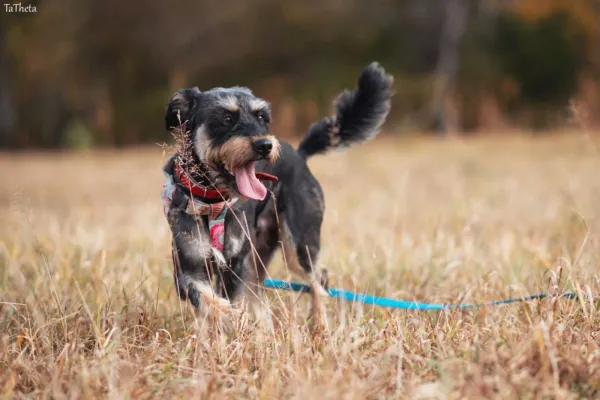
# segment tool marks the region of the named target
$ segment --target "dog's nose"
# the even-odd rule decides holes
[[[266,139],[262,138],[264,139],[259,139],[254,142],[253,145],[254,149],[257,153],[263,157],[264,157],[268,156],[271,151],[273,147],[273,143],[268,139]]]

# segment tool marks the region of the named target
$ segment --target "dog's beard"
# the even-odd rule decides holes
[[[267,188],[259,179],[270,179],[270,175],[255,171],[255,164],[257,157],[252,148],[252,142],[259,138],[239,137],[235,137],[229,140],[222,145],[217,147],[212,147],[204,129],[199,129],[196,138],[195,143],[196,153],[201,160],[214,170],[219,171],[220,178],[219,180],[230,186],[241,195],[247,198],[257,200],[263,200],[267,194]],[[279,155],[279,142],[274,137],[270,136],[269,137],[273,144],[273,148],[266,161],[274,163]]]

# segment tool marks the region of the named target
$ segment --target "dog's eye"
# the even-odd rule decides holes
[[[222,123],[227,126],[232,124],[233,120],[233,118],[229,115],[227,115],[223,118]]]
[[[266,116],[263,112],[259,112],[257,115],[257,117],[259,121],[264,123],[268,123],[267,117]]]

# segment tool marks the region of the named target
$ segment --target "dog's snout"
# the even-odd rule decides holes
[[[264,157],[268,156],[271,151],[273,147],[273,144],[271,140],[264,138],[263,139],[259,139],[255,141],[254,140],[253,146],[255,151],[260,155]]]

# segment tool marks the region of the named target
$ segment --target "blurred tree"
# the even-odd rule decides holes
[[[449,117],[448,104],[455,88],[456,80],[459,69],[460,57],[460,49],[461,41],[467,25],[467,17],[469,10],[469,0],[445,0],[445,18],[439,48],[439,58],[436,72],[437,78],[434,95],[434,118],[436,129],[439,133],[445,133],[449,128]]]

